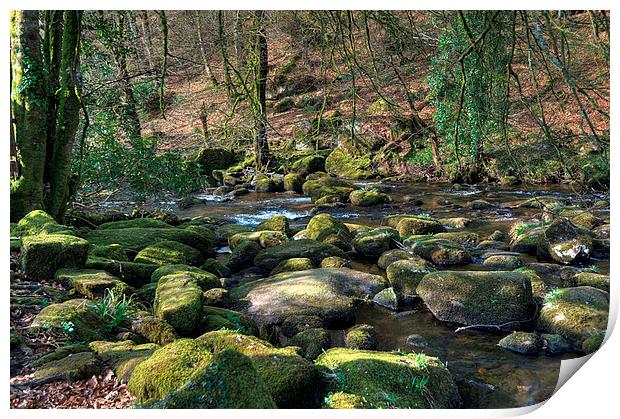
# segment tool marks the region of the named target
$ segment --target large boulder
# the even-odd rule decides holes
[[[450,373],[439,359],[420,354],[404,354],[340,348],[333,348],[320,355],[316,362],[318,366],[323,367],[333,375],[341,378],[330,382],[330,395],[323,401],[326,408],[439,408],[450,409],[459,407],[460,401],[459,393]]]
[[[40,210],[34,210],[25,215],[11,230],[11,236],[23,237],[24,236],[41,234],[42,233],[47,234],[64,229],[66,226],[61,226],[48,214],[44,211]]]
[[[408,215],[395,215],[386,217],[386,224],[391,227],[395,228],[402,238],[413,235],[420,235],[440,233],[446,231],[444,226],[438,221],[428,217]]]
[[[107,290],[111,291],[113,294],[118,295],[129,293],[129,288],[126,284],[107,272],[102,270],[82,269],[73,269],[67,268],[56,271],[55,278],[59,281],[73,288],[81,295],[91,298],[99,297],[100,298],[104,296]]]
[[[261,250],[256,256],[254,260],[254,264],[265,271],[270,271],[276,267],[282,261],[293,258],[310,258],[317,267],[324,258],[332,256],[345,257],[344,251],[335,246],[314,240],[304,239],[299,240],[292,240],[277,246]]]
[[[325,169],[327,173],[335,176],[354,179],[367,179],[372,177],[372,173],[368,169],[371,164],[370,158],[366,157],[357,157],[339,148],[333,150],[325,160]]]
[[[201,318],[202,306],[202,290],[194,278],[190,275],[182,273],[170,274],[163,277],[158,281],[155,296],[153,310],[156,316],[168,322],[180,336],[189,336],[195,331]]]
[[[233,330],[248,335],[255,335],[259,333],[256,324],[246,315],[236,311],[218,307],[208,306],[204,305],[202,309],[203,318],[200,326],[202,332],[206,332],[216,330]]]
[[[203,174],[210,176],[212,175],[213,170],[221,169],[225,169],[231,166],[235,163],[235,154],[231,151],[223,149],[213,148],[203,148],[198,151],[194,157],[194,161],[200,165]]]
[[[537,329],[543,332],[561,335],[571,343],[576,350],[580,350],[584,341],[601,331],[605,331],[607,327],[609,311],[609,293],[589,286],[579,286],[581,287],[565,288],[549,292],[545,297],[538,321]]]
[[[546,228],[524,223],[517,223],[511,230],[510,250],[514,252],[525,253],[532,255],[536,255],[538,251],[539,245],[544,234]]]
[[[370,298],[386,286],[385,280],[380,276],[356,271],[346,268],[321,268],[309,270],[284,273],[268,278],[250,282],[232,290],[231,297],[239,302],[239,306],[260,324],[271,325],[281,325],[285,319],[293,315],[301,315],[316,316],[324,320],[326,326],[335,326],[350,323],[354,317],[354,310],[357,302],[362,299]]]
[[[429,263],[421,259],[405,259],[393,262],[386,268],[386,275],[390,285],[401,299],[407,300],[416,295],[416,289],[419,283],[425,275],[435,270]]]
[[[289,191],[299,193],[299,194],[303,193],[303,185],[305,181],[304,177],[297,173],[288,173],[283,177],[284,187],[285,191]]]
[[[165,240],[146,247],[138,252],[133,262],[140,263],[163,265],[174,264],[183,264],[187,265],[200,266],[205,261],[199,251],[190,246],[174,241]]]
[[[138,364],[151,356],[155,350],[159,349],[159,345],[153,343],[137,344],[130,340],[123,341],[95,341],[90,343],[90,347],[107,365],[111,367],[117,377],[126,382],[129,381],[134,369]],[[86,378],[91,378],[92,374]]]
[[[350,193],[357,188],[350,183],[341,179],[333,178],[328,176],[324,176],[317,179],[307,180],[302,186],[303,193],[311,197],[313,202],[315,202],[321,199],[332,198],[331,202],[348,202]]]
[[[289,239],[284,232],[278,231],[261,230],[261,231],[242,233],[238,233],[229,238],[229,247],[232,249],[236,248],[239,244],[246,240],[252,241],[258,243],[263,248],[276,246],[283,243]]]
[[[438,266],[451,266],[470,264],[472,260],[470,253],[461,246],[449,240],[431,238],[413,241],[412,251],[416,254]]]
[[[90,269],[103,270],[108,272],[122,280],[124,282],[133,287],[139,288],[149,283],[153,272],[160,267],[160,265],[139,263],[96,257],[89,257],[86,261],[85,268]]]
[[[420,282],[415,290],[436,318],[442,321],[467,325],[485,325],[494,326],[505,325],[509,328],[511,322],[525,322],[533,318],[535,306],[532,296],[530,277],[524,273],[514,272],[449,271],[440,271],[427,274]]]
[[[400,260],[404,260],[416,258],[420,257],[405,250],[399,249],[393,249],[385,252],[380,256],[377,262],[378,267],[382,269],[387,269],[389,265],[396,261]]]
[[[282,261],[270,272],[271,276],[281,273],[286,272],[290,272],[301,271],[311,269],[315,267],[311,260],[307,258],[293,258]]]
[[[373,350],[377,348],[378,342],[377,334],[373,326],[366,324],[359,324],[348,330],[345,336],[345,344],[347,348],[354,349]]]
[[[64,302],[50,305],[42,309],[35,317],[30,326],[34,328],[46,328],[53,327],[61,329],[65,331],[71,336],[83,341],[89,342],[95,340],[104,340],[109,337],[109,333],[105,323],[96,313],[91,310],[90,301],[83,299],[73,299]]]
[[[352,205],[362,207],[366,207],[390,203],[392,200],[390,196],[384,193],[378,191],[370,190],[355,190],[349,195],[349,199]]]
[[[546,229],[539,244],[539,253],[546,256],[547,255],[557,262],[568,264],[583,262],[589,260],[593,247],[593,242],[591,233],[587,230],[578,227],[566,220],[561,220],[553,223]]]
[[[234,273],[241,271],[245,268],[250,267],[254,264],[254,260],[260,253],[262,249],[261,245],[256,242],[249,240],[243,240],[233,249],[227,261],[226,266]],[[273,248],[277,248],[281,246],[270,247]]]
[[[325,171],[325,157],[318,155],[311,155],[299,159],[294,162],[291,167],[292,171],[304,177],[310,174],[317,172],[321,172]]]
[[[62,234],[40,234],[23,237],[21,244],[21,264],[26,275],[31,279],[36,281],[52,279],[57,270],[63,268],[80,268],[84,267],[86,261],[88,250],[88,241],[74,236]]]
[[[204,270],[195,267],[182,264],[177,264],[173,265],[165,265],[160,267],[153,272],[151,276],[151,283],[158,283],[161,278],[170,275],[181,274],[186,275],[191,278],[201,289],[203,292],[211,289],[220,287],[221,284],[218,278],[213,274]]]
[[[397,231],[389,227],[380,227],[370,231],[357,233],[352,242],[353,250],[360,256],[371,259],[377,259],[385,252],[389,250],[395,246],[395,243],[399,241],[400,237]]]
[[[309,239],[332,244],[346,251],[351,248],[351,242],[353,238],[349,230],[345,224],[334,217],[326,213],[322,213],[315,216],[310,220],[306,228],[306,237]]]
[[[249,357],[258,375],[263,381],[273,400],[279,408],[296,408],[308,406],[312,399],[319,381],[319,373],[314,365],[299,355],[296,347],[275,348],[269,343],[253,336],[248,336],[227,330],[211,331],[201,336],[196,340],[205,344],[215,355],[225,350],[235,350]]]
[[[567,281],[572,286],[589,286],[597,288],[607,292],[611,291],[610,290],[610,276],[591,272],[580,272],[575,275]]]
[[[269,219],[262,222],[256,226],[256,231],[277,231],[282,233],[287,236],[291,236],[291,232],[289,220],[283,215],[275,215]]]

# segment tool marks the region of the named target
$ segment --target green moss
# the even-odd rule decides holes
[[[383,253],[379,258],[377,262],[378,267],[382,269],[387,269],[390,265],[396,261],[401,260],[405,260],[414,258],[420,258],[404,250],[398,249],[392,249],[394,250],[389,250]]]
[[[534,333],[521,332],[519,331],[506,336],[499,341],[498,345],[499,347],[519,353],[533,355],[537,354],[543,348],[543,339],[538,335]]]
[[[58,379],[73,380],[89,378],[100,373],[103,366],[101,360],[93,352],[81,352],[70,354],[64,358],[48,362],[39,367],[33,374],[33,378],[39,380],[43,380],[47,378],[56,377]]]
[[[272,177],[261,177],[256,179],[255,188],[256,192],[268,193],[275,192],[280,192],[284,190],[284,185],[283,180],[278,178]]]
[[[350,183],[341,179],[333,178],[328,176],[324,176],[317,179],[312,179],[308,178],[306,182],[302,186],[303,193],[311,197],[313,202],[318,202],[319,199],[324,197],[333,196],[337,198],[337,202],[348,202],[349,196],[352,191],[356,189],[356,187]]]
[[[172,226],[160,220],[152,218],[137,218],[135,219],[103,223],[97,227],[98,230],[113,229],[140,228],[172,228]]]
[[[566,264],[573,264],[587,261],[590,257],[593,247],[593,242],[591,233],[587,230],[575,226],[569,221],[563,220],[559,220],[554,222],[547,228],[542,236],[539,246],[539,255],[548,256],[558,262]]]
[[[449,240],[461,245],[471,247],[476,246],[480,241],[480,237],[477,233],[471,232],[462,231],[460,232],[447,232],[434,234],[434,238]]]
[[[417,295],[416,290],[417,286],[424,276],[434,270],[430,264],[422,260],[412,259],[396,260],[388,266],[386,270],[386,275],[390,285],[399,296],[406,298]]]
[[[326,407],[337,408],[341,407],[372,408],[458,408],[460,401],[456,386],[449,372],[439,359],[420,354],[400,354],[339,348],[332,348],[318,358],[316,364],[327,369],[333,377],[329,389],[333,393],[325,399]]]
[[[191,247],[175,241],[162,241],[141,250],[133,260],[137,263],[143,263],[163,265],[172,264],[182,264],[200,266],[204,261],[199,251]]]
[[[58,228],[59,226],[57,222],[48,214],[44,211],[40,210],[34,210],[24,216],[11,231],[11,235],[21,237],[21,236],[36,235],[42,233],[47,232],[51,229]]]
[[[571,278],[569,282],[570,282],[572,286],[589,286],[597,288],[607,292],[611,291],[610,290],[610,276],[589,272],[580,272]]]
[[[203,292],[203,304],[206,306],[211,306],[223,308],[230,308],[231,302],[229,296],[229,291],[224,288],[213,288]],[[204,313],[204,307],[203,310]]]
[[[511,234],[512,239],[510,245],[510,250],[514,252],[525,253],[536,255],[544,233],[546,228],[540,227],[536,224],[518,224]]]
[[[331,243],[344,250],[348,250],[350,248],[350,244],[353,238],[346,225],[329,214],[323,213],[315,216],[310,220],[306,228],[306,236],[308,239]]]
[[[137,365],[134,369],[128,384],[128,389],[138,402],[146,402],[161,399],[182,386],[187,382],[194,372],[212,362],[213,356],[208,347],[200,341],[191,339],[179,339],[155,351],[152,356]]]
[[[378,205],[385,204],[392,202],[392,200],[390,196],[384,193],[372,190],[355,190],[350,193],[349,198],[352,205],[356,206],[365,207]]]
[[[219,227],[217,231],[218,241],[220,243],[228,243],[228,239],[238,233],[242,233],[251,232],[255,231],[255,228],[250,226],[237,224],[226,224]]]
[[[365,324],[360,324],[350,329],[345,336],[345,344],[347,348],[356,349],[373,350],[377,348],[378,342],[376,331],[372,326]]]
[[[151,275],[159,266],[159,265],[120,261],[96,257],[89,257],[86,262],[85,267],[89,269],[95,269],[104,270],[119,278],[124,282],[133,287],[138,288],[150,282]]]
[[[202,269],[213,274],[218,278],[227,277],[231,275],[230,269],[219,261],[215,259],[207,259],[201,268]]]
[[[139,312],[132,321],[132,331],[146,339],[147,341],[161,345],[164,345],[174,341],[178,337],[173,327],[165,321],[159,318],[150,315],[144,312]]]
[[[221,169],[225,169],[235,164],[235,153],[228,150],[216,148],[201,148],[192,159],[200,165],[202,173],[208,176],[212,175],[213,170]]]
[[[353,250],[360,256],[373,259],[379,258],[382,254],[390,249],[395,243],[400,241],[400,237],[397,231],[389,227],[380,227],[370,231],[357,233],[352,242]]]
[[[416,240],[413,246],[413,252],[438,266],[445,266],[466,265],[472,261],[471,254],[461,246],[449,240],[439,239],[423,237],[421,240]]]
[[[347,259],[341,257],[335,256],[330,256],[332,257],[327,257],[321,260],[320,267],[323,268],[351,268],[351,262]]]
[[[270,272],[271,276],[284,272],[288,272],[301,271],[309,269],[313,269],[315,267],[311,260],[307,258],[293,258],[282,261]]]
[[[293,258],[310,258],[316,266],[325,258],[331,256],[345,257],[344,252],[337,247],[329,244],[323,243],[314,240],[302,239],[300,240],[292,240],[277,246],[261,250],[256,256],[253,263],[258,267],[266,271],[270,271],[276,267],[281,261]]]
[[[483,265],[490,269],[497,270],[513,270],[518,268],[522,266],[523,262],[520,256],[515,255],[503,254],[498,254],[496,255],[492,255],[484,260]]]
[[[263,248],[276,246],[288,240],[288,237],[283,232],[262,230],[254,232],[238,233],[229,238],[229,245],[232,250],[245,240],[256,242]]]
[[[38,280],[51,279],[57,270],[63,268],[80,268],[84,266],[86,260],[88,249],[88,242],[83,239],[68,235],[54,234],[39,234],[41,235],[27,236],[22,239],[21,260],[22,266],[27,276],[33,280]]]
[[[155,296],[153,309],[156,316],[166,321],[182,336],[190,335],[197,327],[201,316],[202,306],[202,290],[191,275],[181,273],[179,274],[171,274],[163,277],[159,280]]]
[[[332,151],[325,161],[325,171],[330,174],[340,177],[355,179],[366,179],[372,177],[372,172],[368,170],[372,162],[369,156],[357,157],[338,148]]]
[[[65,329],[70,325],[70,336],[87,342],[95,340],[105,340],[108,336],[108,332],[105,324],[101,318],[96,314],[88,309],[88,300],[80,299],[74,299],[62,303],[54,304],[48,306],[42,309],[36,316],[30,326],[34,328],[43,327],[41,328],[54,327]]]
[[[386,224],[391,227],[395,228],[402,238],[412,235],[422,235],[440,233],[447,231],[439,221],[429,218],[419,216],[399,215],[386,217]]]
[[[216,330],[221,330],[225,329],[248,335],[258,335],[258,329],[255,323],[247,316],[239,312],[223,308],[208,306],[203,306],[203,320],[201,324],[202,329],[204,332]]]
[[[191,277],[198,286],[204,291],[222,286],[219,280],[215,275],[203,270],[192,266],[181,264],[177,264],[173,265],[164,265],[155,270],[151,276],[151,282],[157,283],[162,277],[174,274],[182,274]]]
[[[291,236],[291,232],[289,220],[283,215],[276,215],[267,220],[260,223],[256,228],[257,231],[276,231],[282,233],[287,236]]]
[[[131,340],[113,342],[109,341],[95,341],[90,343],[90,348],[99,355],[102,360],[112,368],[116,376],[123,381],[128,382],[135,367],[141,362],[145,360],[153,354],[160,346],[152,343],[137,345]]]
[[[12,237],[10,239],[10,252],[20,252],[21,250],[21,239]]]
[[[276,406],[264,382],[258,374],[251,360],[246,356],[234,350],[224,350],[214,356],[212,361],[209,365],[202,367],[193,373],[185,385],[167,395],[163,400],[154,403],[145,407],[172,409],[272,409]]]
[[[310,174],[317,172],[321,172],[325,171],[325,157],[318,155],[311,155],[299,159],[294,162],[291,167],[292,172],[298,173],[300,175],[304,177]]]
[[[581,348],[585,354],[590,354],[596,351],[601,347],[604,342],[606,332],[603,330],[597,332],[585,340],[584,341]]]
[[[61,269],[55,273],[55,278],[61,282],[72,287],[80,294],[90,298],[103,297],[106,290],[110,290],[117,294],[121,293],[126,294],[130,293],[130,288],[126,284],[107,272],[102,270],[82,269]]]
[[[271,396],[279,408],[296,408],[307,406],[316,390],[316,386],[319,379],[318,371],[312,364],[299,355],[296,347],[276,348],[267,342],[252,336],[248,336],[229,331],[213,331],[200,336],[197,340],[205,343],[215,354],[228,349],[233,349],[249,357],[259,376],[264,381]]]
[[[310,328],[302,331],[293,336],[288,343],[293,346],[297,346],[301,348],[301,355],[308,360],[315,360],[319,355],[330,347],[330,337],[328,332],[322,328]]]
[[[53,351],[42,356],[36,359],[29,364],[33,367],[37,368],[52,361],[56,361],[67,357],[68,355],[77,353],[86,352],[90,351],[89,346],[86,344],[80,343],[63,346],[60,346]]]
[[[263,248],[258,243],[248,240],[244,240],[238,244],[238,246],[233,249],[227,263],[227,267],[233,272],[237,272],[254,264],[254,260]],[[270,249],[280,247],[278,246],[267,248]]]
[[[104,246],[89,246],[88,257],[97,257],[114,260],[123,261],[130,261],[126,253],[120,245],[116,244]]]
[[[284,185],[284,189],[287,191],[292,191],[300,194],[303,193],[303,185],[305,181],[301,175],[297,173],[290,173],[285,175],[283,179]]]

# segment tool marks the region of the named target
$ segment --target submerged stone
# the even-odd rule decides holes
[[[543,340],[537,333],[517,332],[513,332],[513,333],[501,339],[497,345],[503,348],[515,352],[530,355],[535,355],[543,348]]]

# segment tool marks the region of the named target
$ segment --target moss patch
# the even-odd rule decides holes
[[[165,265],[160,267],[153,272],[151,276],[151,282],[158,283],[160,279],[166,276],[176,274],[182,274],[191,277],[196,284],[200,287],[202,291],[206,291],[210,289],[222,286],[218,278],[218,277],[204,270],[191,266],[183,264],[175,264],[173,265]]]
[[[153,307],[155,315],[169,323],[181,336],[188,336],[196,329],[200,320],[202,307],[202,291],[194,279],[189,275],[180,273],[168,275],[161,278],[158,283]]]
[[[152,343],[137,345],[131,340],[113,342],[109,341],[95,341],[90,343],[90,348],[98,354],[100,358],[112,368],[118,378],[126,382],[129,380],[134,369],[139,363],[145,360],[153,354],[155,350],[159,349],[160,346]]]
[[[72,330],[69,334],[80,340],[88,342],[95,340],[104,340],[108,338],[108,332],[105,324],[99,316],[93,312],[89,310],[88,300],[80,299],[74,299],[61,303],[49,305],[41,310],[34,319],[30,326],[35,328],[40,327],[44,328],[51,327],[55,327]]]
[[[126,294],[130,292],[129,286],[117,278],[107,272],[102,270],[82,269],[61,269],[54,274],[56,279],[73,288],[80,294],[92,298],[104,296],[106,290],[110,290],[116,294],[121,293]]]
[[[57,270],[63,268],[82,268],[86,260],[88,249],[88,241],[74,236],[57,234],[41,234],[39,235],[29,236],[22,238],[21,257],[22,266],[27,276],[33,280],[38,280],[51,279]]]
[[[134,262],[139,263],[155,264],[159,265],[174,264],[182,264],[200,266],[204,261],[199,251],[190,246],[174,241],[162,241],[142,249],[135,257]]]
[[[310,258],[316,266],[325,258],[331,256],[345,257],[344,252],[337,247],[329,244],[319,242],[315,240],[302,239],[300,240],[293,240],[271,248],[265,249],[259,252],[253,262],[258,267],[266,271],[270,271],[278,265],[281,261],[293,258]]]

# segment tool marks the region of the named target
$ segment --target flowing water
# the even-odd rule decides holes
[[[570,353],[557,358],[545,355],[527,356],[518,354],[496,347],[501,335],[470,330],[455,333],[455,326],[437,321],[420,301],[397,313],[392,312],[372,304],[362,304],[357,312],[356,324],[366,323],[375,326],[379,339],[379,350],[394,350],[413,351],[405,342],[408,335],[417,334],[425,338],[429,345],[423,351],[430,355],[439,357],[448,367],[458,383],[465,407],[495,408],[518,407],[542,402],[551,395],[557,383],[561,359],[578,356]],[[532,196],[552,196],[578,205],[585,198],[568,189],[552,186],[524,190],[505,188],[485,188],[478,186],[466,186],[456,191],[449,185],[404,184],[373,182],[359,182],[359,186],[381,188],[396,200],[391,206],[382,208],[358,208],[348,207],[332,209],[329,213],[343,221],[378,226],[385,215],[409,212],[427,214],[437,218],[466,217],[473,221],[466,228],[485,237],[497,229],[506,233],[516,220],[536,221],[536,209],[514,208],[516,204]],[[197,195],[204,200],[204,205],[177,212],[182,218],[202,215],[224,218],[239,224],[255,225],[277,214],[288,216],[292,225],[301,228],[311,218],[313,205],[307,197],[286,193],[271,194],[251,193],[223,203],[214,195]],[[476,199],[483,199],[499,207],[492,210],[476,211],[467,208],[466,203]],[[354,261],[354,268],[384,275],[383,271],[373,264],[363,261]],[[609,261],[593,261],[603,274],[609,272]],[[331,331],[335,344],[344,340],[344,331]],[[609,199],[605,194],[590,195],[587,199]],[[459,269],[481,269],[481,265],[471,265]],[[414,199],[423,201],[421,205],[412,203]]]

